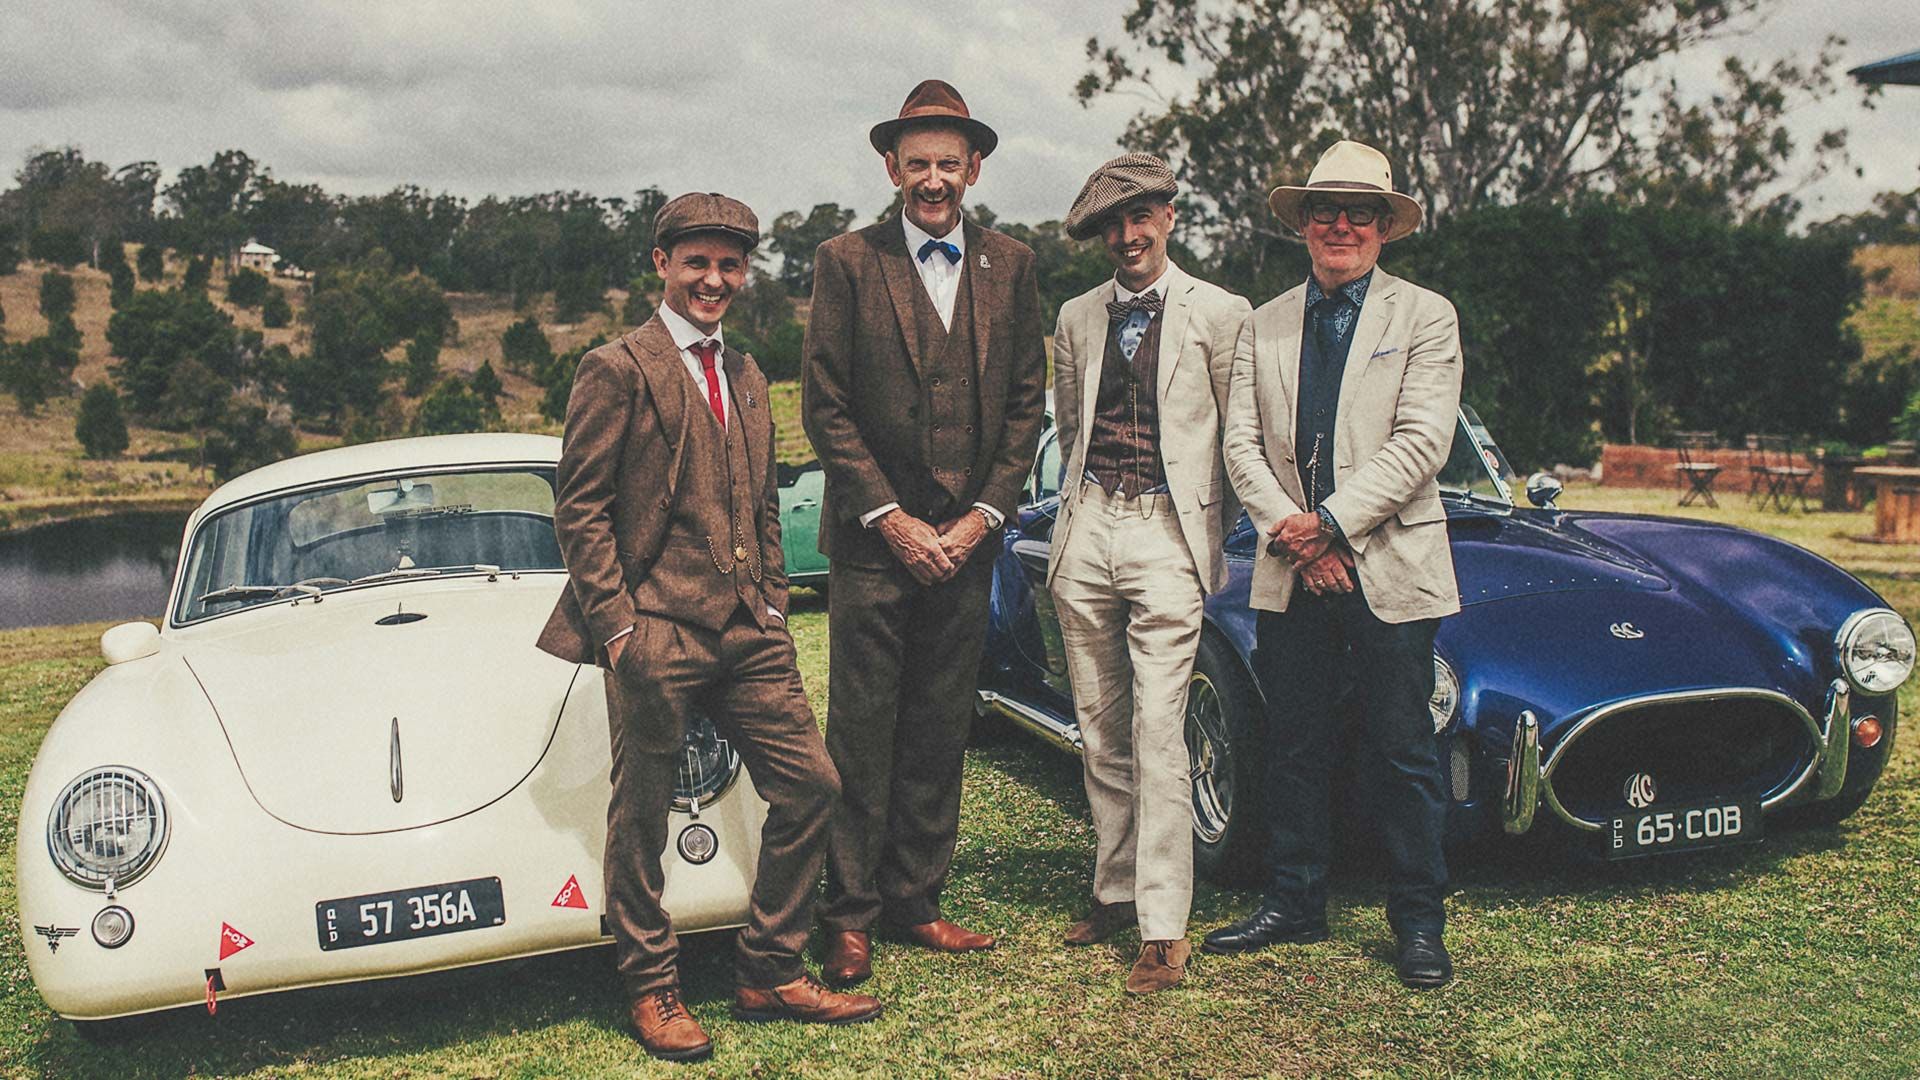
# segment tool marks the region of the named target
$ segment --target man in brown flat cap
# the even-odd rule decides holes
[[[828,858],[826,977],[842,984],[856,983],[871,974],[870,931],[881,920],[918,945],[946,952],[989,948],[994,939],[945,920],[939,902],[957,837],[962,762],[985,631],[992,563],[1004,518],[1013,512],[1036,449],[1044,408],[1044,343],[1033,256],[1025,245],[963,220],[960,202],[998,141],[992,129],[971,117],[957,90],[931,79],[911,91],[898,117],[875,126],[869,135],[903,201],[903,213],[818,247],[803,382],[804,423],[827,476],[819,546],[830,558],[830,695],[826,743],[843,782]]]
[[[667,822],[685,716],[703,713],[739,753],[768,808],[746,925],[737,938],[735,1014],[743,1019],[849,1023],[878,1016],[882,1005],[871,997],[833,993],[812,979],[801,955],[811,923],[813,895],[838,784],[800,678],[785,615],[787,600],[765,378],[751,358],[725,347],[719,325],[744,277],[759,235],[756,216],[744,204],[717,194],[692,193],[670,201],[656,215],[654,263],[664,282],[664,304],[644,325],[581,359],[568,403],[554,522],[570,580],[538,642],[542,648],[571,661],[604,665],[612,746],[612,784],[605,863],[607,914],[636,1035],[650,1055],[691,1061],[711,1054],[711,1043],[680,997],[672,921],[661,905]]]
[[[1200,638],[1203,598],[1227,582],[1222,542],[1237,510],[1224,474],[1221,440],[1234,347],[1249,301],[1186,273],[1167,258],[1178,183],[1165,161],[1147,154],[1126,154],[1102,165],[1088,180],[1065,218],[1073,239],[1103,239],[1115,278],[1063,304],[1054,336],[1055,408],[1066,467],[1046,578],[1059,618],[1084,754],[1084,779],[1097,836],[1092,908],[1065,936],[1069,944],[1090,945],[1136,923],[1144,945],[1125,985],[1132,994],[1164,990],[1182,979],[1192,946],[1186,938],[1193,880],[1192,791],[1184,727],[1188,687]]]

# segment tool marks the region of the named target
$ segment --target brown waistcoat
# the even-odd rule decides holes
[[[1085,467],[1109,495],[1117,489],[1132,497],[1167,483],[1160,451],[1157,384],[1158,357],[1164,314],[1150,320],[1131,362],[1126,359],[1119,345],[1116,325],[1110,319],[1092,426],[1089,433]]]
[[[722,432],[703,396],[697,396],[687,414],[686,467],[657,563],[632,590],[636,610],[718,630],[723,628],[737,605],[744,605],[755,623],[765,625],[769,600],[761,588],[766,560],[780,561],[781,551],[765,552],[760,547],[762,503],[751,486],[738,399],[729,402],[733,422]]]
[[[909,511],[932,521],[955,515],[963,508],[953,504],[971,487],[971,467],[978,447],[976,432],[979,414],[978,383],[974,376],[974,347],[970,276],[963,268],[953,310],[951,327],[945,326],[924,287],[913,291],[913,303],[920,356],[924,358],[921,407],[928,418],[927,467],[938,490],[927,488],[923,493],[927,507],[909,507]]]

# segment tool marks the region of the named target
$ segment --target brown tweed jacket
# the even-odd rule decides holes
[[[708,408],[658,315],[618,340],[587,353],[577,369],[566,415],[555,508],[555,530],[570,579],[537,642],[541,649],[577,663],[604,663],[603,643],[634,623],[633,587],[652,569],[660,553],[682,480],[693,464],[683,452],[690,410]],[[732,396],[733,422],[743,424],[752,485],[765,493],[758,524],[768,603],[785,615],[788,595],[781,548],[776,474],[772,466],[773,424],[767,405],[766,380],[752,358],[727,347],[723,360]]]
[[[913,305],[914,291],[924,289],[907,249],[900,220],[892,218],[824,242],[817,250],[811,311],[804,344],[803,417],[808,436],[825,469],[826,487],[819,546],[822,554],[871,567],[895,562],[882,537],[860,525],[859,516],[900,498],[904,478],[928,474],[932,444]],[[965,267],[970,279],[979,416],[971,462],[956,463],[969,469],[970,484],[954,498],[959,507],[983,502],[1010,518],[1032,465],[1044,416],[1045,374],[1044,329],[1032,250],[1012,238],[967,222]],[[966,313],[955,311],[955,326]]]

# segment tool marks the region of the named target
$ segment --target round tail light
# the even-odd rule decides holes
[[[1854,745],[1862,749],[1871,749],[1879,744],[1884,734],[1883,726],[1877,718],[1870,715],[1854,720],[1852,726],[1852,740]]]

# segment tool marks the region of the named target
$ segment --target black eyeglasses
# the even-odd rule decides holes
[[[1355,227],[1364,227],[1372,224],[1380,217],[1385,216],[1385,211],[1376,205],[1355,205],[1321,202],[1309,203],[1305,212],[1313,222],[1324,225],[1333,225],[1344,211],[1350,224]]]

